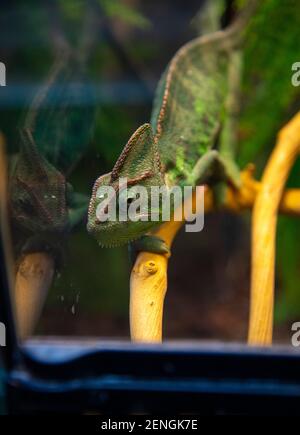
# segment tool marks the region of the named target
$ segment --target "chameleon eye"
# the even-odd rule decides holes
[[[121,191],[120,194],[118,204],[120,211],[125,213],[128,212],[129,208],[132,203],[136,198],[136,196],[135,192],[131,191],[123,190],[125,191]]]
[[[102,186],[97,190],[96,195],[97,200],[102,201],[105,199],[107,199],[108,195],[109,195],[109,191],[107,191],[105,186]]]
[[[127,210],[128,210],[130,206],[137,198],[137,194],[132,194],[129,196],[128,197],[126,202],[127,206]]]

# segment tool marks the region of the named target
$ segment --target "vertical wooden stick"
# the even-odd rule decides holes
[[[9,270],[8,271],[8,275],[10,283],[10,288],[13,288],[14,283],[13,274],[13,256],[12,252],[11,231],[9,224],[8,211],[8,203],[7,192],[8,188],[7,183],[8,178],[7,169],[7,161],[5,141],[3,134],[0,131],[0,223],[3,240],[6,248],[6,266]]]
[[[162,328],[164,300],[167,288],[167,266],[168,260],[165,256],[144,252],[139,255],[131,274],[130,285],[130,321],[131,337],[132,341],[143,342],[161,342],[162,338]]]
[[[300,144],[300,111],[279,133],[277,142],[274,150],[265,169],[262,180],[261,187],[257,195],[254,206],[252,222],[252,267],[250,312],[248,342],[252,345],[268,345],[272,343],[273,327],[275,251],[277,218],[279,207],[283,193],[283,190],[293,164],[299,152]]]
[[[46,253],[39,252],[25,255],[22,259],[17,271],[15,285],[15,294],[17,322],[19,335],[21,339],[25,339],[32,334],[41,313],[47,294],[52,283],[55,271],[55,266],[53,257]]]
[[[162,338],[162,328],[164,300],[167,288],[167,275],[168,259],[166,255],[162,255],[145,252],[139,254],[131,274],[130,285],[130,320],[131,338],[133,341],[150,342],[161,342]],[[162,238],[170,248],[173,240],[181,226],[183,222],[174,222],[172,221],[161,226],[155,233],[155,235]]]

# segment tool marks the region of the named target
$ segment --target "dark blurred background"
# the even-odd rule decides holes
[[[92,93],[93,99],[85,98],[79,103],[84,116],[87,107],[96,111],[91,133],[86,138],[86,148],[81,160],[71,175],[70,180],[78,191],[89,194],[96,178],[109,171],[132,133],[141,124],[149,121],[154,90],[161,73],[178,48],[199,33],[199,26],[196,16],[203,2],[199,0],[182,1],[178,0],[97,0],[97,24],[93,33],[95,39],[92,52],[88,62],[88,73],[83,85]],[[247,333],[249,295],[250,233],[250,215],[240,216],[219,213],[206,216],[204,231],[198,234],[180,232],[174,244],[169,269],[169,285],[165,303],[164,338],[245,340]],[[267,0],[250,30],[247,44],[240,135],[239,158],[242,167],[250,161],[256,163],[258,177],[274,144],[276,132],[299,107],[299,90],[291,86],[291,64],[299,60],[300,22],[299,4],[291,0],[284,2]],[[129,338],[128,312],[130,264],[126,247],[111,249],[101,249],[82,226],[69,240],[64,266],[57,276],[36,331],[38,335],[73,335]],[[45,1],[1,1],[0,32],[0,58],[7,66],[7,87],[1,89],[0,110],[0,128],[4,132],[10,153],[17,152],[19,139],[17,129],[32,99],[45,79],[53,61],[51,26]],[[275,341],[289,341],[291,322],[300,320],[299,247],[296,243],[300,226],[298,220],[285,218],[279,223],[278,270]],[[76,43],[84,11],[88,2],[76,0],[57,0],[66,36]],[[291,176],[290,185],[299,185],[299,164]],[[234,2],[229,1],[225,21],[235,10]],[[286,32],[279,31],[288,27]]]

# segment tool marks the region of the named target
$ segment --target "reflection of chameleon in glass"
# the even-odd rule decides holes
[[[119,178],[126,177],[130,186],[139,185],[146,187],[150,198],[151,186],[196,185],[207,183],[213,185],[228,182],[238,188],[240,181],[239,170],[234,161],[234,147],[236,139],[237,105],[241,67],[241,58],[240,47],[246,25],[256,6],[256,1],[251,1],[234,23],[224,31],[219,31],[197,38],[183,46],[172,59],[161,79],[156,94],[150,124],[143,124],[131,137],[111,172],[100,177],[95,184],[89,209],[88,229],[103,246],[113,246],[139,239],[138,250],[165,252],[167,248],[161,240],[144,234],[158,223],[150,221],[150,209],[140,210],[140,214],[149,216],[149,221],[111,221],[101,222],[97,217],[97,210],[101,201],[97,193],[101,186],[112,186],[116,192],[117,200],[127,192],[118,190]],[[134,198],[128,197],[128,208]],[[161,209],[154,211],[161,216]],[[221,197],[223,189],[218,189]]]
[[[44,157],[40,154],[35,145],[30,131],[24,131],[21,137],[22,143],[21,150],[10,166],[10,187],[9,196],[10,212],[14,233],[17,231],[17,242],[22,244],[18,247],[23,253],[48,251],[58,258],[64,240],[67,235],[75,226],[81,222],[86,213],[87,203],[85,196],[74,192],[72,186],[67,182],[64,174],[57,169]]]
[[[88,143],[90,130],[93,122],[94,114],[92,100],[89,106],[82,105],[80,99],[83,93],[85,100],[87,91],[77,83],[82,83],[85,76],[85,67],[88,50],[82,55],[80,43],[77,51],[73,50],[61,33],[59,37],[60,46],[55,47],[56,62],[47,77],[47,81],[33,100],[25,119],[20,138],[20,149],[18,155],[11,158],[10,167],[9,200],[11,217],[18,255],[33,252],[39,252],[50,251],[55,259],[59,259],[64,240],[70,231],[83,220],[87,210],[88,200],[84,195],[75,192],[66,179],[84,152]],[[74,89],[69,89],[72,82],[77,84],[74,98]],[[83,31],[82,39],[86,37]],[[84,29],[88,26],[85,21]]]

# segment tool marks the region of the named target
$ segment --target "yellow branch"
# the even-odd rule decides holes
[[[255,168],[253,164],[249,164],[241,173],[242,185],[239,191],[229,188],[228,187],[225,208],[231,211],[240,212],[244,210],[252,208],[258,194],[262,188],[262,183],[254,179],[253,176]],[[300,217],[300,189],[287,189],[280,198],[279,207],[279,212],[282,214],[291,216]]]
[[[273,325],[274,290],[275,251],[277,218],[280,203],[290,208],[297,199],[297,191],[290,191],[288,196],[281,200],[284,187],[294,162],[298,155],[300,146],[300,112],[279,132],[277,143],[266,167],[263,176],[260,190],[255,201],[252,222],[252,252],[251,300],[248,342],[252,345],[267,345],[272,343]],[[299,202],[295,205],[299,210]]]
[[[131,274],[130,285],[130,320],[131,338],[133,341],[152,342],[160,342],[162,339],[162,331],[163,309],[164,300],[167,288],[167,271],[168,259],[166,255],[162,255],[145,252],[139,254]],[[160,226],[154,234],[163,239],[170,248],[173,240],[183,223],[182,221],[175,221],[173,220]],[[195,195],[188,200],[195,202]]]
[[[13,266],[13,258],[11,237],[11,233],[9,224],[8,211],[8,200],[7,193],[8,189],[7,182],[8,178],[7,173],[7,166],[6,151],[5,140],[3,135],[0,131],[0,227],[1,235],[4,247],[5,262],[5,266],[7,270],[8,281],[9,291],[13,289],[14,285]],[[14,308],[14,304],[12,304],[13,315],[15,315]]]
[[[47,253],[39,252],[25,255],[21,260],[17,271],[15,283],[15,294],[17,321],[19,336],[21,339],[25,339],[32,334],[39,318],[47,295],[53,281],[55,270],[55,265],[53,257]]]

